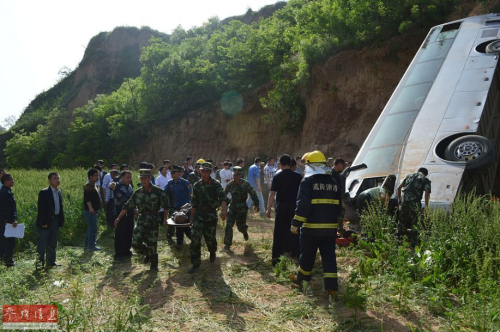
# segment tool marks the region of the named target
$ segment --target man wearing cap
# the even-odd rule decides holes
[[[171,166],[171,171],[172,179],[167,184],[164,189],[166,194],[169,199],[170,205],[169,215],[172,216],[175,211],[179,211],[182,207],[184,205],[191,202],[192,185],[187,180],[182,177],[184,171],[181,166]],[[176,234],[176,242],[178,246],[182,246],[184,234],[191,240],[191,228],[187,227],[183,227],[167,226],[167,239],[171,242],[175,230]]]
[[[297,274],[290,275],[290,279],[296,286],[301,286],[303,281],[310,281],[318,248],[322,257],[324,285],[329,297],[336,298],[336,291],[338,290],[337,269],[335,250],[337,230],[337,218],[340,211],[340,194],[337,182],[332,176],[325,157],[321,151],[314,151],[305,155],[306,169],[305,175],[300,184],[297,196],[297,204],[290,231],[295,234],[300,234],[300,249],[299,268]]]
[[[228,198],[231,194],[231,200],[225,229],[224,244],[225,244],[224,249],[230,252],[230,246],[232,245],[233,233],[233,225],[236,223],[238,229],[243,235],[246,242],[249,238],[247,230],[248,228],[246,222],[248,207],[246,203],[248,194],[250,195],[255,207],[256,212],[259,212],[259,200],[256,192],[248,182],[242,179],[243,173],[243,169],[239,166],[235,166],[232,171],[233,175],[233,179],[227,185],[225,189],[225,193]]]
[[[115,221],[115,227],[118,227],[119,222],[127,213],[131,209],[137,208],[139,212],[139,216],[137,225],[133,231],[132,246],[136,252],[145,256],[145,262],[151,262],[151,270],[158,270],[157,240],[159,227],[158,214],[160,207],[169,210],[170,206],[169,201],[164,191],[151,183],[151,177],[152,173],[150,169],[140,169],[140,175],[141,187],[136,190],[128,201],[123,205],[122,210]],[[169,214],[165,214],[164,219],[165,223]]]
[[[193,185],[198,181],[201,179],[201,175],[200,171],[201,163],[206,162],[204,161],[206,160],[200,159],[195,163],[194,171],[188,174],[188,180],[191,185]]]
[[[208,162],[201,163],[201,180],[195,183],[193,187],[191,216],[193,221],[192,230],[192,239],[190,247],[191,253],[191,261],[193,265],[189,272],[190,273],[196,272],[201,264],[201,238],[204,237],[210,254],[210,262],[214,262],[216,258],[217,243],[216,238],[216,228],[218,219],[217,214],[218,207],[222,205],[221,219],[225,221],[227,214],[227,198],[221,185],[218,181],[211,179],[212,164]]]

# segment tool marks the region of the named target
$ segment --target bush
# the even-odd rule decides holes
[[[383,207],[373,205],[362,217],[363,232],[369,235],[370,241],[363,241],[359,244],[370,251],[370,255],[361,259],[358,269],[374,287],[384,286],[392,295],[400,310],[406,313],[410,302],[417,299],[425,303],[432,312],[446,316],[455,324],[461,328],[467,327],[479,331],[489,331],[498,329],[500,322],[498,306],[500,302],[500,272],[498,259],[500,252],[500,205],[488,196],[477,197],[471,194],[458,196],[448,212],[440,209],[429,210],[423,219],[425,226],[420,232],[420,244],[412,250],[407,241],[398,240],[395,235],[395,218],[388,215]]]

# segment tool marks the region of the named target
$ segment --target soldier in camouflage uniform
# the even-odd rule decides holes
[[[139,211],[139,216],[137,225],[133,231],[132,247],[138,253],[146,256],[145,262],[151,262],[151,270],[158,270],[158,265],[157,242],[159,228],[158,211],[162,206],[166,211],[170,209],[169,201],[164,191],[151,183],[151,169],[140,169],[141,188],[137,189],[127,203],[123,205],[122,210],[115,221],[115,227],[117,227],[120,220],[128,211],[137,207]],[[168,213],[164,213],[164,223],[168,218]]]
[[[190,274],[196,272],[201,264],[201,239],[203,235],[210,254],[210,262],[214,262],[216,258],[217,243],[216,238],[216,228],[218,219],[217,214],[217,210],[220,205],[222,206],[221,219],[225,221],[227,214],[227,199],[222,187],[219,182],[211,178],[212,166],[208,161],[201,164],[201,175],[202,179],[193,186],[191,219],[193,220],[192,231],[192,237],[190,246],[192,267],[189,271]]]
[[[195,170],[188,175],[188,180],[189,182],[192,186],[201,179],[201,175],[200,171],[201,163],[205,162],[205,160],[201,159],[199,159],[195,164],[194,169]]]
[[[236,223],[238,229],[243,235],[246,242],[248,240],[248,236],[246,220],[247,217],[248,207],[246,203],[248,194],[252,199],[256,211],[259,212],[259,199],[253,187],[246,181],[242,179],[243,171],[241,167],[235,166],[233,169],[233,179],[228,184],[225,189],[225,193],[227,197],[231,196],[231,197],[225,230],[224,242],[226,251],[230,251],[230,246],[232,245],[233,233],[233,225]]]
[[[401,237],[405,235],[409,235],[411,245],[414,247],[417,243],[418,235],[419,221],[421,218],[421,201],[423,193],[425,192],[425,208],[427,208],[429,202],[431,190],[431,182],[427,177],[429,171],[425,168],[420,168],[417,173],[408,174],[398,187],[399,216],[398,217],[398,236]]]

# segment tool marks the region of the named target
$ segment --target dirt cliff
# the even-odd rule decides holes
[[[181,118],[175,118],[161,125],[154,126],[151,130],[150,137],[130,159],[132,165],[144,160],[148,160],[159,163],[166,157],[180,164],[188,154],[196,158],[211,158],[218,162],[226,158],[234,159],[241,157],[245,159],[248,166],[256,156],[265,157],[287,153],[294,156],[317,149],[323,151],[327,156],[340,157],[352,161],[407,68],[424,39],[426,34],[420,33],[392,38],[380,46],[368,46],[362,49],[343,51],[329,58],[325,63],[316,65],[312,70],[309,84],[301,91],[306,107],[306,115],[301,131],[287,135],[280,134],[277,124],[267,124],[261,118],[267,111],[261,107],[259,98],[266,96],[272,85],[269,83],[243,96],[244,106],[240,113],[233,115],[228,115],[222,110],[220,102],[203,109],[193,111]],[[464,17],[484,14],[493,5],[493,1],[480,2],[474,1],[465,1],[460,3],[446,21],[453,21]]]
[[[299,155],[317,148],[333,158],[339,156],[352,160],[419,47],[426,35],[418,35],[411,38],[395,38],[378,47],[366,47],[360,50],[344,51],[330,58],[324,63],[313,68],[308,89],[302,92],[306,106],[306,115],[302,131],[287,135],[281,135],[276,124],[267,124],[261,118],[267,111],[260,105],[259,98],[266,95],[272,84],[267,84],[243,96],[244,106],[240,113],[233,115],[228,115],[222,110],[220,102],[208,108],[194,111],[181,118],[176,118],[152,129],[151,136],[131,158],[133,164],[143,160],[160,161],[167,157],[179,164],[188,154],[196,158],[210,158],[218,161],[228,158],[233,159],[243,157],[248,163],[256,157],[276,156],[283,153]]]
[[[139,76],[140,72],[141,64],[139,60],[142,47],[149,45],[150,37],[159,35],[159,33],[147,28],[140,29],[132,28],[116,28],[110,33],[101,33],[92,39],[77,70],[72,78],[72,87],[75,94],[67,103],[67,109],[71,111],[86,104],[98,94],[109,93],[117,89],[122,83],[124,78],[133,78]]]

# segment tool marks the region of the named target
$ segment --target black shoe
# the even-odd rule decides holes
[[[210,255],[210,262],[213,263],[216,259],[216,252],[211,252]]]
[[[158,254],[156,254],[152,256],[150,270],[153,271],[158,271]]]
[[[246,241],[250,240],[249,239],[249,236],[247,232],[243,233],[243,234],[245,242]]]
[[[230,249],[230,245],[225,245],[223,249],[223,251],[225,251],[229,253],[233,251]]]
[[[197,272],[199,268],[199,266],[197,266],[193,265],[188,271],[188,273],[192,274],[193,273]]]
[[[144,264],[146,264],[150,262],[150,258],[149,255],[146,255],[143,261]]]
[[[62,265],[57,263],[53,263],[48,265],[51,267],[57,267]]]

